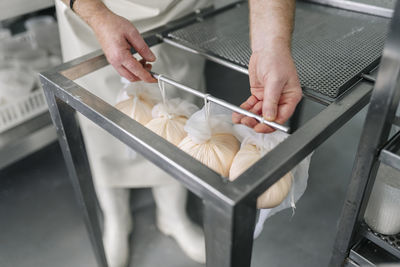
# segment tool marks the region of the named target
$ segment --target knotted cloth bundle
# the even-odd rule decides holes
[[[178,145],[187,134],[184,127],[188,119],[192,114],[198,110],[197,106],[191,103],[186,100],[179,98],[175,98],[170,100],[166,100],[162,103],[156,104],[152,110],[152,115],[153,119],[145,125],[146,127],[159,135],[175,145]]]
[[[118,103],[114,106],[119,110],[138,122],[144,125],[149,122],[152,118],[152,109],[155,104],[160,101],[160,94],[158,89],[156,85],[143,82],[130,83],[124,79],[123,81],[125,84],[124,88],[120,94],[117,100]]]
[[[202,109],[191,116],[184,128],[188,135],[182,141],[178,146],[178,147],[224,177],[228,176],[230,167],[233,159],[239,148],[239,143],[233,134],[231,115],[222,108],[218,106],[207,103]]]
[[[278,144],[284,140],[288,135],[284,133],[276,131],[269,134],[259,134],[253,131],[253,130],[242,125],[234,125],[235,133],[239,140],[242,140],[241,147],[234,159],[229,174],[229,179],[233,181],[246,170],[271,150]],[[257,198],[257,208],[268,209],[273,208],[281,204],[288,194],[292,185],[293,175],[291,170],[261,195]]]

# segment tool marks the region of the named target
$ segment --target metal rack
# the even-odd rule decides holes
[[[400,3],[398,0],[394,13],[380,66],[378,75],[360,141],[345,202],[340,221],[330,265],[337,266],[346,261],[360,264],[354,256],[358,248],[358,244],[364,237],[393,256],[387,260],[400,263],[400,235],[386,236],[375,232],[368,228],[363,221],[365,210],[381,163],[388,165],[396,169],[400,168],[400,158],[398,154],[400,146],[400,131],[388,141],[392,126],[396,119],[396,112],[400,99],[399,79],[400,75],[400,54],[398,50],[400,43],[399,39],[400,33]],[[376,266],[371,262],[370,266]]]
[[[4,168],[17,161],[35,152],[57,140],[56,132],[52,124],[50,116],[45,103],[43,92],[37,87],[28,95],[22,97],[14,103],[6,105],[0,105],[0,169]],[[35,0],[31,1],[19,0],[13,1],[0,1],[0,26],[2,20],[4,20],[54,6],[54,0]],[[30,36],[26,32],[12,36],[18,40],[28,42]]]
[[[41,74],[41,79],[48,103],[53,122],[55,124],[64,156],[77,198],[81,207],[99,266],[107,266],[104,253],[93,185],[88,161],[78,123],[74,113],[79,112],[171,175],[204,201],[204,228],[206,239],[206,254],[208,267],[250,266],[254,228],[256,216],[256,198],[308,155],[339,129],[369,102],[374,80],[369,75],[371,70],[377,66],[385,35],[388,19],[307,3],[299,3],[296,18],[306,25],[315,25],[314,32],[294,32],[294,44],[298,43],[297,55],[310,55],[310,61],[302,62],[300,56],[297,62],[305,96],[328,106],[295,132],[273,150],[261,159],[233,182],[229,182],[213,171],[127,116],[72,81],[109,64],[101,51],[97,51],[62,65],[57,68]],[[231,16],[230,12],[247,12],[245,5],[234,4],[217,10],[209,9],[200,11],[144,34],[144,38],[149,46],[165,42],[200,55],[236,70],[246,72],[247,63],[239,64],[230,60],[235,53],[227,53],[225,57],[213,48],[193,46],[173,39],[173,35],[200,25]],[[357,39],[352,39],[353,35],[361,34],[363,42],[371,41],[373,47],[369,50],[353,45],[350,51],[345,44],[340,50],[345,50],[343,56],[347,60],[335,61],[339,66],[328,72],[329,64],[328,60],[319,58],[325,51],[324,47],[315,50],[318,43],[322,45],[324,40],[318,39],[320,33],[324,33],[327,44],[334,51],[338,51],[335,42],[340,47],[341,41],[350,45]],[[321,75],[338,77],[341,81],[328,88],[322,83],[322,87],[306,85]],[[338,32],[342,34],[329,39],[325,31],[329,25],[317,21],[321,15],[339,23],[340,30],[335,26],[333,35]],[[230,30],[222,24],[214,23],[215,28],[207,33],[219,34]],[[237,16],[234,20],[243,19],[241,26],[247,24],[246,16]],[[360,31],[353,32],[353,25],[364,26]],[[232,40],[243,40],[244,36],[231,36]],[[307,45],[304,38],[316,42],[312,45]],[[247,29],[242,27],[242,34],[248,37]],[[363,60],[367,56],[368,62],[360,63],[358,59]],[[321,68],[314,68],[316,63],[320,64]],[[315,56],[312,51],[322,53]],[[330,59],[336,60],[332,54]]]
[[[14,0],[12,1],[1,1],[0,4],[0,20],[3,20],[11,18],[16,16],[25,14],[30,13],[35,11],[53,6],[54,6],[54,1],[52,0],[33,0],[29,1],[21,0]]]
[[[18,125],[0,134],[0,169],[1,169],[21,159],[26,156],[35,152],[57,140],[57,134],[52,124],[49,112],[45,112]]]

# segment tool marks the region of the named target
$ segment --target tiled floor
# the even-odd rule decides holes
[[[15,164],[0,172],[0,266],[10,267],[95,266],[94,258],[66,171],[62,156],[57,144],[55,144]],[[278,214],[267,221],[261,237],[254,242],[252,267],[326,266],[329,259],[337,224],[357,145],[365,112],[361,112],[316,151],[311,164],[308,189],[302,199],[298,202],[294,217],[289,209]],[[134,190],[132,197],[132,211],[135,221],[135,225],[132,237],[131,261],[130,266],[140,267],[169,266],[195,267],[202,266],[193,262],[184,255],[173,240],[162,235],[154,225],[154,205],[150,190]],[[247,95],[247,77],[208,63],[207,74],[209,88],[232,88],[228,100],[238,103]],[[302,121],[307,120],[322,108],[318,105],[307,101]],[[212,94],[221,95],[221,91],[215,89]],[[193,196],[191,206],[197,203]]]

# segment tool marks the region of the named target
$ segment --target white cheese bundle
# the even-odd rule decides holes
[[[224,177],[228,176],[230,167],[233,159],[239,148],[239,142],[232,133],[231,115],[225,112],[212,104],[208,117],[206,114],[206,107],[192,115],[184,128],[188,135],[182,141],[178,146],[178,147]]]
[[[160,94],[158,88],[156,84],[152,84],[141,82],[136,82],[134,83],[126,84],[125,88],[118,98],[115,107],[119,110],[138,122],[144,125],[149,122],[152,118],[152,109],[154,105],[158,102],[160,98]]]
[[[247,143],[242,143],[241,147],[239,151],[236,155],[233,161],[229,174],[229,178],[232,182],[234,180],[241,174],[250,167],[256,162],[264,155],[268,152],[263,149],[263,148],[253,144],[245,142]],[[289,172],[279,180],[266,191],[258,197],[257,202],[257,208],[267,209],[277,207],[286,198],[289,193],[292,183],[293,178],[293,174]]]
[[[289,172],[279,180],[258,198],[257,203],[257,207],[261,209],[259,218],[256,227],[254,235],[256,238],[261,232],[266,219],[280,211],[290,207],[295,208],[295,204],[303,194],[307,186],[308,172],[311,156],[309,155]],[[256,133],[254,130],[243,125],[236,125],[233,127],[235,136],[241,141],[241,147],[239,151],[236,155],[231,167],[229,179],[233,180],[236,178],[259,159],[274,148],[280,143],[286,139],[289,135],[285,133],[277,131],[267,134]]]
[[[152,110],[152,115],[153,119],[146,124],[146,127],[159,135],[175,145],[178,145],[187,134],[184,128],[187,120],[192,114],[198,110],[197,106],[191,103],[186,100],[179,98],[175,98],[170,100],[166,100],[165,103],[160,103],[154,106]]]
[[[234,125],[234,131],[236,136],[241,142],[241,147],[234,159],[229,174],[229,179],[233,181],[241,174],[286,138],[288,135],[284,133],[276,131],[269,134],[261,134],[257,133],[252,129],[242,125]],[[293,177],[292,172],[289,172],[279,180],[261,195],[257,198],[257,208],[264,209],[270,209],[275,207],[282,203],[283,201],[288,195],[292,185]]]

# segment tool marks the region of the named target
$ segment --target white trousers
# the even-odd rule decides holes
[[[134,158],[128,156],[126,145],[121,142],[81,115],[79,118],[95,184],[100,186],[121,187],[146,187],[158,185],[171,184],[174,180],[159,168],[139,155]],[[151,48],[158,60],[153,64],[153,70],[195,88],[204,89],[203,71],[204,67],[204,59],[165,44],[161,44]],[[66,61],[86,54],[100,48],[92,31],[81,19],[59,0],[57,0],[56,4],[63,58]],[[110,65],[81,78],[75,81],[80,85],[110,104],[114,105],[119,91],[122,87],[119,75]],[[209,1],[190,1],[183,1],[182,7],[177,4],[162,14],[153,17],[149,15],[143,20],[143,13],[138,21],[141,30],[148,30],[180,15],[186,14],[199,6],[199,3],[190,6],[188,2],[200,2],[203,6]],[[117,5],[120,1],[106,1]],[[129,14],[135,14],[135,10],[131,10]],[[135,20],[135,15],[131,15],[131,20]],[[171,95],[170,91],[167,88],[167,93]]]

